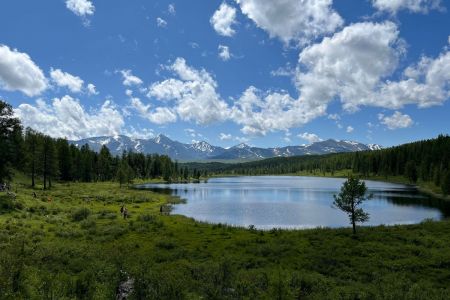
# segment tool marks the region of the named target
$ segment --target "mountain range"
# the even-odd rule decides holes
[[[130,151],[148,154],[164,154],[169,156],[173,159],[185,161],[214,160],[254,160],[275,157],[286,157],[304,155],[313,155],[344,152],[350,152],[381,149],[381,146],[374,144],[367,144],[351,141],[330,139],[317,142],[307,145],[266,148],[253,147],[243,143],[229,148],[214,146],[204,141],[187,144],[172,140],[163,134],[157,136],[149,139],[136,139],[121,135],[113,136],[94,137],[70,142],[78,147],[88,144],[91,149],[98,152],[104,144],[110,151],[114,155],[119,155],[124,151]]]

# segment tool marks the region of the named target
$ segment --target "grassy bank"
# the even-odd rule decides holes
[[[176,203],[178,199],[150,192],[119,187],[118,183],[83,183],[57,184],[51,191],[31,190],[25,178],[17,178],[13,187],[18,192],[15,200],[2,193],[0,199],[0,299],[113,299],[118,286],[129,278],[135,281],[132,299],[448,299],[450,275],[450,222],[425,222],[419,225],[361,228],[356,237],[352,237],[350,229],[320,229],[296,231],[257,231],[218,225],[203,224],[182,216],[159,215],[160,206]],[[131,216],[124,220],[118,211],[124,202]]]

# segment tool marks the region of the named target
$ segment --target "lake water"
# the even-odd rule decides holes
[[[207,183],[191,184],[146,184],[138,187],[162,193],[168,193],[185,199],[186,203],[175,205],[172,214],[184,215],[202,221],[242,226],[246,227],[252,225],[259,229],[282,228],[338,227],[349,226],[349,221],[347,215],[332,206],[333,200],[333,195],[338,193],[345,179],[312,177],[280,176],[238,177],[212,178]],[[450,212],[449,204],[439,199],[432,199],[428,196],[420,193],[413,186],[374,181],[366,181],[369,192],[375,196],[363,204],[362,208],[370,214],[370,220],[365,225],[396,224],[407,224],[418,223],[425,219],[433,219],[438,220],[449,216]]]

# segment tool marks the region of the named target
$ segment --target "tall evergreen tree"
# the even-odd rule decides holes
[[[11,179],[12,166],[19,161],[20,156],[18,154],[20,150],[20,144],[21,134],[22,128],[19,119],[15,118],[14,115],[13,110],[11,105],[5,102],[0,100],[0,172],[0,182],[2,182],[6,179]]]
[[[31,177],[31,186],[35,188],[35,181],[37,173],[39,163],[40,159],[39,151],[41,147],[40,143],[42,140],[41,134],[37,132],[30,128],[27,128],[25,132],[25,140],[26,162],[26,167]]]

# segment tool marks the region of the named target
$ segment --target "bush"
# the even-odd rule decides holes
[[[138,216],[138,221],[147,222],[152,223],[156,221],[156,220],[155,216],[148,214],[144,214],[146,215],[142,215]]]
[[[76,209],[72,214],[72,216],[71,216],[73,221],[78,222],[87,219],[91,213],[91,211],[87,208],[78,208],[80,209]]]

